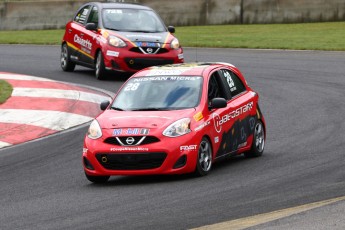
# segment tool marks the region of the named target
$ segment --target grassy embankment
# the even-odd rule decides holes
[[[13,89],[11,85],[7,82],[3,80],[0,80],[0,104],[4,103],[11,95]]]
[[[338,50],[345,51],[345,22],[332,22],[328,23],[313,23],[291,24],[274,24],[252,25],[232,25],[202,26],[176,27],[176,35],[179,39],[182,47],[214,47],[237,48],[282,49],[305,50]],[[0,44],[60,44],[64,31],[62,30],[45,30],[41,31],[0,31]]]

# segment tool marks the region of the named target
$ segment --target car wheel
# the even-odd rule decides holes
[[[97,54],[97,56],[95,66],[95,73],[96,79],[101,80],[103,80],[105,78],[106,72],[104,63],[104,59],[101,51],[100,50]]]
[[[264,150],[265,144],[265,134],[263,124],[260,120],[258,120],[255,125],[254,131],[253,142],[250,151],[243,154],[247,157],[258,157],[262,155]]]
[[[195,171],[195,174],[198,176],[202,176],[207,175],[210,170],[211,170],[212,162],[212,149],[211,145],[209,141],[206,137],[203,137],[202,141],[200,143],[198,151],[197,159],[197,163]]]
[[[68,52],[68,48],[66,43],[64,43],[61,48],[61,68],[65,71],[71,72],[72,71],[76,68],[75,67],[76,64],[71,61],[70,56]]]
[[[111,176],[92,176],[88,175],[85,173],[86,178],[91,182],[96,183],[106,183],[110,177]]]

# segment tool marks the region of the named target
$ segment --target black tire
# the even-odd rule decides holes
[[[91,182],[99,184],[104,183],[105,183],[109,180],[110,176],[92,176],[88,175],[85,173],[86,178]]]
[[[60,61],[61,67],[64,71],[69,72],[75,71],[74,70],[76,65],[75,63],[71,61],[70,56],[68,51],[68,47],[66,43],[64,43],[61,47],[61,56]]]
[[[262,155],[264,151],[265,143],[265,132],[263,124],[261,120],[257,120],[257,121],[254,127],[253,142],[250,151],[244,153],[245,157],[251,158],[254,157],[258,157]]]
[[[96,79],[100,80],[104,80],[106,76],[106,71],[104,63],[104,59],[101,51],[100,50],[97,54],[96,58],[95,67],[95,75]]]
[[[209,141],[206,137],[203,137],[199,145],[199,149],[198,150],[196,168],[194,174],[197,176],[206,176],[211,169],[212,163],[212,147]]]

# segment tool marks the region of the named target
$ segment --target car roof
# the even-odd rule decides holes
[[[106,2],[107,3],[99,2],[91,2],[86,4],[96,4],[98,7],[103,8],[122,8],[133,9],[137,9],[152,10],[151,8],[146,6],[134,3],[122,3]]]
[[[173,76],[184,75],[198,76],[202,76],[204,72],[209,72],[216,68],[221,67],[229,67],[236,68],[235,66],[229,63],[217,62],[198,62],[194,63],[187,63],[175,64],[159,66],[155,66],[149,67],[135,74],[135,77],[144,76],[156,76],[169,75]]]

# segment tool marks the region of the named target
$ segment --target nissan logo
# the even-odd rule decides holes
[[[145,50],[149,53],[152,53],[153,51],[153,49],[152,48],[148,48]]]
[[[126,143],[129,145],[132,145],[134,143],[135,139],[133,137],[129,137],[126,139]]]

